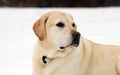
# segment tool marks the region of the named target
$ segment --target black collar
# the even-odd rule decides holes
[[[45,64],[47,64],[46,58],[48,58],[46,56],[42,56],[42,62]]]

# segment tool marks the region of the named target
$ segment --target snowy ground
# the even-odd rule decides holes
[[[32,30],[32,27],[34,23],[43,13],[54,10],[64,11],[69,13],[72,14],[78,27],[78,31],[80,31],[82,35],[83,36],[95,42],[106,44],[119,45],[120,45],[120,7],[114,8],[108,7],[110,8],[76,8],[72,9],[68,8],[67,9],[63,8],[55,8],[51,9],[47,8],[48,9],[38,8],[23,8],[25,9],[19,8],[20,9],[12,8],[0,8],[0,75],[31,75],[32,67],[32,52],[34,47],[35,41],[36,43],[37,38],[34,34]]]

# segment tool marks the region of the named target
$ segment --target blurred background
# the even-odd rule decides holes
[[[0,0],[0,6],[2,7],[6,6],[4,7],[103,7],[108,6],[106,7],[111,6],[120,6],[120,0]]]

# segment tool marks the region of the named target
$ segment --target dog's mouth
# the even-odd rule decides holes
[[[72,35],[72,40],[70,44],[66,46],[61,46],[60,49],[65,49],[69,47],[78,47],[79,45],[80,38],[81,34],[78,32],[74,32]]]
[[[72,44],[70,44],[66,46],[60,46],[60,49],[65,49],[74,47],[78,47],[79,45],[79,38],[74,38],[71,43]]]

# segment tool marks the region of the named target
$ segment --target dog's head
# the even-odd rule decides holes
[[[38,21],[34,24],[33,29],[35,33],[38,37],[41,42],[46,42],[46,44],[50,46],[52,45],[57,48],[62,49],[64,49],[68,47],[77,47],[79,45],[80,33],[76,31],[77,28],[75,23],[71,15],[67,13],[55,11],[53,12],[49,12],[43,15],[42,16]]]

